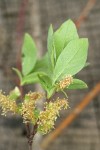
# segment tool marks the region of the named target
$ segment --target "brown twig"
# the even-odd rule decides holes
[[[18,20],[16,32],[17,34],[17,47],[19,50],[19,52],[17,56],[17,65],[16,65],[19,70],[21,70],[21,46],[22,40],[23,30],[25,22],[25,12],[28,5],[28,0],[22,0],[19,12]],[[25,126],[26,126],[27,136],[28,140],[29,150],[32,150],[33,136],[31,136],[30,125],[28,122]],[[24,87],[20,86],[20,82],[17,78],[16,81],[21,93],[21,99],[22,99],[24,94],[23,89],[23,88]]]
[[[32,150],[33,139],[35,135],[37,132],[38,124],[36,123],[33,127],[32,131],[31,133],[30,124],[28,122],[26,125],[27,136],[29,148],[29,150]]]
[[[29,150],[33,149],[32,148],[32,142],[30,141],[32,141],[30,137],[31,136],[30,131],[30,125],[31,124],[27,123],[24,125],[26,126],[27,136],[29,148]]]
[[[28,138],[30,135],[30,127],[29,123],[26,123],[25,126],[26,126],[27,136]]]
[[[88,16],[91,10],[94,6],[96,2],[96,0],[88,0],[88,1],[86,5],[81,13],[79,17],[75,22],[75,23],[78,29],[79,28],[80,28],[81,25],[85,20]]]
[[[23,32],[25,21],[25,12],[28,5],[28,0],[22,0],[19,11],[18,18],[17,26],[16,31],[17,37],[16,44],[17,42],[16,46],[17,44],[17,48],[19,51],[17,55],[17,59],[16,57],[17,62],[16,65],[19,70],[21,70],[21,48],[22,38]],[[21,98],[22,98],[24,94],[23,89],[23,88],[24,87],[20,86],[20,82],[18,78],[17,77],[16,81],[21,93]]]
[[[70,115],[66,117],[58,127],[45,138],[44,139],[42,142],[41,147],[44,149],[46,149],[50,143],[56,139],[61,133],[64,129],[68,127],[77,116],[78,118],[78,116],[86,107],[99,93],[100,95],[100,83],[98,83],[85,97],[75,108]]]

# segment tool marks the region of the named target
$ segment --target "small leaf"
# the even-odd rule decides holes
[[[54,34],[54,43],[56,51],[57,59],[62,51],[70,41],[74,39],[78,39],[78,35],[76,27],[74,23],[69,19],[68,21],[64,22],[61,26]]]
[[[39,81],[37,75],[37,73],[32,73],[22,78],[21,85],[25,85],[35,83]]]
[[[46,73],[42,72],[34,72],[22,78],[21,85],[33,84],[34,83],[39,83],[38,75],[41,74],[39,75],[44,75]]]
[[[68,75],[72,75],[72,76],[79,72],[84,66],[87,58],[88,42],[88,40],[84,38],[83,39],[79,39],[73,40],[70,42],[69,43],[65,48],[60,55],[58,59],[54,70],[53,83],[55,83],[55,81],[61,78],[63,78]]]
[[[34,72],[45,72],[43,73],[48,74],[49,77],[51,75],[51,71],[50,67],[51,67],[48,60],[49,58],[48,57],[48,53],[46,53],[44,57],[43,55],[43,58],[39,60],[37,60],[35,67],[33,71]]]
[[[19,88],[17,87],[15,87],[14,90],[12,90],[9,94],[9,98],[12,100],[17,100],[18,96],[19,98],[21,94]]]
[[[40,113],[40,110],[36,109],[34,111],[35,118],[37,118],[37,121]]]
[[[51,99],[49,98],[54,94],[55,90],[55,87],[52,87],[49,91],[48,89],[47,95],[47,99]]]
[[[35,65],[37,57],[37,56],[36,52],[37,54],[37,49],[34,42],[32,38],[29,34],[25,34],[24,41],[22,49],[22,72],[24,76],[30,73],[33,69]]]
[[[52,70],[54,68],[55,64],[55,58],[56,56],[54,44],[53,33],[53,29],[51,24],[48,32],[48,36],[47,43],[48,53],[50,64],[52,66]]]
[[[49,54],[50,54],[52,50],[52,46],[54,45],[52,45],[53,33],[53,29],[52,25],[50,25],[48,33],[47,46]]]
[[[38,76],[41,84],[44,89],[47,93],[47,98],[50,98],[53,94],[55,89],[56,88],[52,86],[52,82],[50,78],[49,77],[45,75],[43,76],[40,75]]]
[[[16,68],[12,68],[16,73],[18,76],[20,80],[21,83],[22,80],[22,75],[20,71]]]
[[[44,89],[47,90],[51,88],[51,83],[52,83],[49,77],[45,75],[38,75],[40,82]]]
[[[66,88],[69,89],[83,89],[88,88],[87,84],[81,80],[77,79],[73,79],[73,83],[72,83]]]
[[[17,106],[18,107],[17,112],[20,116],[21,115],[22,109],[22,103],[18,103]]]
[[[46,54],[42,59],[38,60],[37,61],[33,71],[29,74],[23,77],[22,80],[21,85],[25,85],[35,83],[39,83],[40,79],[39,81],[38,75],[45,75],[49,74],[50,76],[50,71],[48,65],[48,55]]]

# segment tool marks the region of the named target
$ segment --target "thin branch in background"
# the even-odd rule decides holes
[[[75,22],[75,23],[78,29],[79,27],[80,29],[81,24],[85,21],[89,14],[91,10],[94,6],[96,2],[96,0],[88,0],[88,1],[82,12],[81,12],[79,17]]]
[[[17,29],[16,28],[17,38],[16,42],[17,44],[16,43],[18,51],[17,59],[15,60],[17,60],[17,64],[16,65],[19,70],[21,70],[21,50],[22,36],[24,31],[22,30],[24,30],[25,18],[25,13],[28,5],[28,1],[30,0],[22,0],[21,3],[18,16]],[[23,89],[20,85],[20,83],[17,77],[16,81],[21,93],[21,97],[23,97]]]
[[[100,94],[100,83],[98,83],[85,97],[74,109],[71,114],[68,114],[70,115],[66,117],[58,127],[45,138],[43,140],[41,146],[43,149],[46,149],[52,141],[53,141],[60,135],[62,131],[70,125],[78,116],[87,106],[92,100],[94,100],[95,97],[99,94]]]
[[[84,22],[88,16],[91,10],[91,8],[92,10],[96,2],[96,0],[89,0],[82,12],[79,17],[75,22],[75,23],[77,27],[77,28],[81,28],[79,27],[83,24],[81,23],[85,23]],[[100,130],[100,124],[99,119],[99,115],[98,115],[100,111],[99,109],[100,107],[99,102],[97,97],[96,99],[98,100],[94,101],[93,100],[93,104],[94,106],[96,119],[98,131]],[[99,138],[100,136],[100,131],[99,133]],[[92,80],[93,82],[93,77]]]
[[[21,53],[20,49],[21,49],[22,38],[23,32],[25,21],[25,15],[26,9],[28,5],[28,0],[22,0],[19,11],[18,19],[16,32],[17,34],[17,45],[19,49],[19,52],[17,58],[17,66],[20,71],[21,69]]]
[[[28,5],[28,1],[30,0],[22,0],[19,12],[18,22],[16,31],[17,35],[17,47],[19,51],[19,52],[17,56],[17,65],[16,65],[19,70],[21,70],[21,46],[22,40],[23,32],[25,21],[25,13]],[[29,150],[32,150],[32,146],[34,134],[32,133],[31,132],[31,128],[29,123],[25,124],[25,125],[27,133],[28,144],[29,146]],[[17,80],[17,84],[19,87],[21,94],[21,98],[23,98],[24,92],[23,88],[24,87],[20,86],[20,82]]]

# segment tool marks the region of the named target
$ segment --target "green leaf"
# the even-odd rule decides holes
[[[52,48],[53,44],[52,46],[53,39],[52,41],[53,37],[53,29],[52,25],[50,25],[48,33],[47,44],[48,51],[50,56],[52,54],[50,54],[52,50]]]
[[[83,89],[88,88],[87,84],[81,80],[77,79],[73,79],[73,83],[68,86],[67,89]]]
[[[39,81],[37,75],[37,73],[35,72],[33,73],[32,73],[22,78],[21,85],[25,85],[35,83]]]
[[[47,99],[51,99],[49,98],[54,94],[55,90],[55,87],[52,87],[49,91],[48,89],[47,95]]]
[[[56,51],[57,59],[62,51],[71,40],[79,38],[78,37],[78,35],[76,27],[74,23],[69,19],[68,21],[64,22],[61,26],[54,34],[54,43]]]
[[[63,78],[67,75],[72,75],[72,76],[79,72],[84,66],[87,58],[88,42],[89,41],[85,38],[81,39],[72,40],[70,43],[69,41],[69,43],[65,48],[60,55],[58,59],[54,70],[53,82],[54,84],[56,80]]]
[[[21,94],[19,88],[17,87],[15,87],[14,90],[12,90],[9,94],[9,98],[12,100],[17,100],[18,96],[19,98]]]
[[[29,34],[25,34],[24,41],[22,49],[22,72],[24,76],[30,73],[33,69],[35,65],[37,58],[37,54],[36,56],[37,50],[37,49],[34,42],[32,38]]]
[[[34,111],[35,118],[37,118],[37,121],[40,113],[40,110],[36,109]]]
[[[56,56],[54,44],[53,33],[53,29],[51,24],[48,32],[48,36],[47,43],[48,53],[50,64],[52,66],[52,70],[54,68],[55,64],[55,58]]]
[[[22,75],[20,71],[16,68],[12,68],[16,73],[18,76],[20,80],[21,83],[22,80]]]
[[[51,67],[48,56],[48,53],[46,53],[44,57],[43,55],[43,58],[39,60],[37,60],[35,67],[33,71],[34,72],[42,72],[47,75],[51,78],[52,74],[52,70],[51,72],[52,68],[51,69],[52,65]]]
[[[50,75],[51,74],[49,69],[48,60],[48,55],[46,52],[46,54],[42,59],[38,60],[37,61],[33,71],[29,74],[23,77],[22,80],[21,85],[25,85],[35,83],[39,83],[40,79],[39,81],[38,75],[48,75],[46,74]]]
[[[41,75],[45,75],[45,73],[43,72],[34,72],[22,78],[21,85],[33,84],[34,83],[39,83],[38,75],[40,74]]]
[[[50,89],[52,84],[50,83],[52,83],[49,77],[45,75],[38,75],[40,82],[43,88],[46,90]]]
[[[47,93],[47,98],[50,98],[53,94],[55,90],[55,87],[52,86],[52,82],[50,78],[46,75],[41,76],[40,74],[39,76],[38,76],[41,84],[43,88]]]
[[[20,116],[21,115],[22,109],[22,103],[18,103],[17,106],[17,112]]]

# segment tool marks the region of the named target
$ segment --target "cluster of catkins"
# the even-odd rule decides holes
[[[0,93],[0,105],[2,109],[2,115],[5,115],[10,112],[14,114],[18,114],[22,116],[24,124],[31,123],[34,125],[38,124],[37,125],[37,131],[43,133],[41,134],[45,134],[48,133],[52,128],[53,130],[54,126],[56,120],[59,115],[60,110],[63,109],[67,109],[68,105],[67,99],[62,99],[58,98],[52,102],[53,101],[48,101],[44,103],[44,110],[41,111],[37,106],[37,101],[42,99],[45,98],[46,100],[45,94],[38,92],[30,92],[27,94],[25,96],[23,101],[19,103],[17,102],[17,98],[21,95],[18,93],[18,89],[15,89],[15,91],[11,93],[7,96],[1,92]],[[68,76],[63,80],[59,82],[59,88],[63,89],[65,86],[69,85],[72,81],[72,77]],[[18,95],[16,97],[16,90]]]

